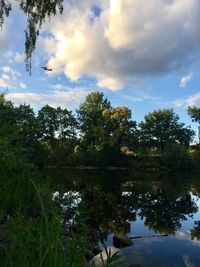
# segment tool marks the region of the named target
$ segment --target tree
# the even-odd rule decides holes
[[[184,145],[188,146],[192,140],[194,136],[195,132],[189,128],[191,127],[185,127],[184,123],[179,122],[179,116],[175,114],[172,109],[164,109],[162,110],[156,110],[150,113],[145,116],[145,121],[139,124],[140,128],[140,132],[139,137],[141,144],[150,148],[156,148],[163,152],[164,147],[168,144],[178,143]]]
[[[19,107],[15,108],[15,111],[16,123],[19,129],[20,141],[22,146],[30,146],[38,140],[37,126],[37,122],[33,109],[29,106],[31,105],[22,104]]]
[[[37,119],[33,110],[30,106],[30,105],[23,104],[18,107],[15,108],[15,111],[16,125],[18,129],[18,141],[17,139],[19,153],[20,152],[26,159],[29,159],[29,161],[34,162],[38,165],[41,165],[43,160],[44,152],[41,144],[39,140],[39,132]]]
[[[31,74],[31,59],[33,51],[35,50],[37,38],[38,38],[40,29],[42,25],[46,20],[47,18],[51,18],[52,16],[57,14],[57,12],[62,13],[63,11],[63,1],[65,0],[53,0],[49,1],[45,0],[36,0],[32,1],[28,0],[16,0],[19,4],[20,9],[22,10],[27,18],[27,28],[25,31],[25,54],[26,70],[30,72]],[[8,17],[12,8],[12,1],[6,0],[0,0],[0,28],[3,25],[5,17]]]
[[[61,141],[61,146],[63,146],[63,143],[66,138],[73,139],[77,138],[76,137],[76,134],[77,122],[75,118],[72,114],[72,112],[67,110],[68,109],[61,109],[59,106],[56,110],[57,121],[58,127],[57,131],[58,133],[58,137]]]
[[[39,110],[37,120],[38,118],[38,124],[40,135],[41,140],[44,141],[48,141],[53,148],[55,145],[55,136],[56,132],[58,129],[58,125],[56,109],[48,105],[46,105]]]
[[[199,142],[200,144],[200,108],[198,108],[194,106],[192,107],[188,107],[188,113],[194,122],[198,122],[199,123],[198,130],[198,134]]]
[[[131,119],[131,110],[126,107],[119,107],[115,108],[105,109],[103,112],[103,117],[105,121],[105,127],[107,131],[107,140],[109,144],[109,145],[118,147],[119,149],[123,146],[125,146],[129,147],[129,146],[134,144],[135,142],[135,138],[136,122]]]
[[[106,97],[105,99],[103,93],[95,92],[93,92],[87,96],[85,101],[84,103],[80,105],[79,110],[77,110],[78,118],[83,137],[83,143],[87,146],[85,147],[91,148],[94,150],[99,148],[103,142],[105,130],[103,126],[104,125],[103,121],[103,117],[102,114],[105,109],[107,109],[111,108],[110,102],[109,102]]]
[[[0,139],[3,140],[11,145],[15,145],[18,137],[18,130],[16,125],[16,121],[15,110],[12,102],[6,100],[4,94],[0,94]]]

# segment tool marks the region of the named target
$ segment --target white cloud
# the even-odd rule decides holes
[[[67,87],[65,85],[61,84],[54,84],[56,85],[51,85],[51,88],[55,90],[65,90]]]
[[[4,79],[0,77],[0,87],[5,88],[11,88],[12,86],[8,83],[10,82],[8,82]]]
[[[162,100],[160,97],[153,96],[146,94],[144,94],[141,92],[137,94],[135,94],[135,96],[128,95],[124,95],[124,94],[121,96],[122,98],[128,100],[132,102],[138,102],[149,101],[154,102],[154,104],[160,105],[165,106],[163,105],[169,104],[167,102]]]
[[[95,77],[99,87],[107,87],[113,90],[118,90],[126,84],[133,84],[136,78],[142,79],[145,77],[163,75],[170,72],[179,72],[184,70],[191,64],[199,61],[200,51],[200,36],[198,33],[200,30],[200,4],[199,0],[165,0],[167,1],[153,0],[149,1],[143,0],[97,0],[89,0],[85,1],[76,1],[73,3],[65,1],[64,15],[53,18],[50,23],[45,25],[44,30],[49,30],[51,34],[51,38],[43,36],[44,50],[51,55],[48,63],[54,70],[54,74],[63,73],[72,80],[76,80],[85,75]],[[100,15],[96,17],[92,8],[94,4],[99,6],[102,11]]]
[[[187,83],[193,78],[193,73],[188,74],[190,75],[184,76],[183,76],[180,82],[180,85],[178,85],[182,88],[186,87]]]
[[[21,87],[19,88],[26,89],[27,89],[27,85],[25,83],[21,82],[20,82],[19,86]]]
[[[24,61],[24,54],[21,54],[17,52],[16,54],[15,52],[14,59],[16,63],[19,63]]]
[[[197,94],[191,95],[189,97],[181,99],[176,99],[178,100],[173,101],[173,105],[176,107],[183,107],[192,106],[196,106],[200,105],[200,93],[195,93]]]
[[[24,82],[20,81],[21,73],[17,71],[9,66],[4,66],[0,69],[2,72],[2,74],[0,76],[0,87],[5,88],[15,88],[20,87],[22,89],[26,89],[27,87],[27,86]]]
[[[47,104],[48,104],[54,107],[58,107],[59,106],[64,108],[73,109],[77,108],[81,102],[83,102],[85,98],[88,93],[89,92],[85,89],[79,88],[81,89],[69,89],[66,91],[60,91],[60,90],[47,93],[34,93],[26,92],[20,93],[22,92],[14,93],[8,93],[6,97],[17,105],[25,103],[32,105],[34,108],[38,108]]]

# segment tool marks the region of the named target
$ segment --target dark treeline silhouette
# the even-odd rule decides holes
[[[58,107],[56,108],[46,105],[40,109],[36,115],[30,105],[22,104],[17,107],[11,102],[6,100],[3,94],[0,95],[0,133],[1,145],[12,147],[12,151],[21,157],[40,166],[109,166],[126,167],[135,166],[156,168],[162,165],[170,169],[189,169],[191,166],[191,158],[194,163],[192,167],[198,166],[199,158],[199,150],[198,145],[194,146],[190,146],[195,134],[191,128],[179,121],[179,116],[171,109],[156,110],[147,114],[142,122],[138,124],[132,118],[131,110],[125,106],[113,107],[107,98],[101,92],[94,92],[89,94],[76,112],[77,116],[65,108]],[[194,107],[189,107],[188,112],[194,121],[199,122],[199,109]]]

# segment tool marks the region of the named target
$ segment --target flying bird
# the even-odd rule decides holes
[[[48,66],[42,66],[41,68],[45,71],[52,71],[52,68],[48,68]]]

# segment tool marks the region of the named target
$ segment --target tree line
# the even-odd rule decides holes
[[[100,164],[107,165],[123,165],[123,161],[128,158],[140,155],[163,155],[168,146],[176,145],[181,146],[187,149],[195,136],[195,132],[188,126],[181,122],[178,115],[171,109],[162,109],[156,110],[147,114],[142,122],[138,124],[133,120],[131,110],[125,106],[113,107],[108,99],[104,96],[102,92],[92,92],[86,98],[76,111],[76,117],[72,112],[65,108],[57,107],[57,108],[46,105],[41,108],[36,115],[30,105],[22,104],[17,107],[11,102],[6,100],[4,95],[0,93],[0,135],[1,145],[11,146],[14,150],[25,158],[39,165],[47,164],[85,165],[96,165]],[[200,123],[200,108],[194,107],[188,107],[188,113],[194,121]]]

